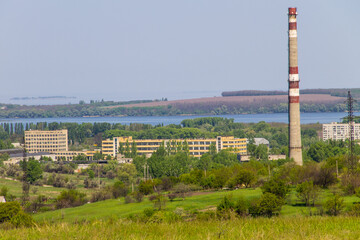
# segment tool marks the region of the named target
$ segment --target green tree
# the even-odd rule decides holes
[[[131,157],[133,158],[137,156],[137,146],[135,142],[134,140],[131,146]]]
[[[319,187],[313,184],[313,181],[306,181],[297,185],[296,190],[297,194],[296,195],[300,200],[305,202],[306,206],[310,206],[310,201],[314,207],[315,203],[315,202],[319,195],[320,190]]]
[[[285,181],[278,178],[273,178],[266,182],[265,182],[262,188],[263,193],[270,193],[274,194],[279,197],[279,198],[284,199],[287,194],[288,194],[290,190],[288,185],[285,182]]]
[[[127,139],[125,146],[125,153],[124,154],[126,158],[130,158],[131,156],[131,151],[129,142]]]
[[[336,194],[333,195],[333,196],[326,201],[324,205],[324,210],[325,208],[326,213],[332,216],[336,216],[340,214],[344,207],[344,200],[340,195]]]
[[[265,216],[270,217],[274,215],[275,214],[279,214],[282,206],[284,203],[283,199],[278,197],[278,196],[269,192],[267,192],[262,195],[260,199],[252,204],[249,209],[249,213],[253,216]]]
[[[236,183],[241,185],[244,184],[246,188],[250,187],[250,185],[256,181],[256,176],[254,172],[250,170],[246,169],[240,169],[240,170],[235,179],[236,179]]]
[[[42,170],[40,162],[34,159],[29,159],[26,164],[26,181],[31,184],[32,184],[37,180],[42,178],[42,176],[43,170]]]

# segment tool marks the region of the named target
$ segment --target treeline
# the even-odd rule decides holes
[[[325,94],[333,96],[345,97],[348,95],[348,91],[350,90],[353,97],[357,98],[360,97],[360,88],[344,89],[339,88],[336,88],[332,89],[306,89],[300,90],[300,94]],[[280,95],[286,95],[289,93],[286,91],[272,91],[250,90],[242,90],[240,91],[228,91],[222,92],[222,96],[224,97],[231,96],[261,96]]]
[[[166,126],[160,125],[153,126],[148,124],[133,123],[129,125],[104,123],[59,123],[55,122],[51,123],[42,122],[25,124],[25,130],[53,130],[68,129],[68,137],[70,146],[75,143],[85,143],[87,140],[100,146],[103,139],[115,137],[124,137],[131,136],[135,139],[175,139],[214,138],[217,136],[232,136],[251,139],[256,138],[265,138],[270,141],[271,152],[275,154],[286,154],[288,141],[288,129],[287,124],[277,123],[267,123],[263,122],[255,123],[237,123],[232,119],[216,117],[203,117],[205,118],[188,119],[184,120],[179,124],[171,124]],[[318,140],[318,133],[321,129],[321,124],[314,124],[310,126],[304,125],[302,133],[302,140],[305,147]],[[19,134],[11,133],[8,128],[4,129],[4,127],[0,126],[0,139],[5,140],[15,140],[22,142],[23,134]],[[23,126],[17,125],[17,129]]]
[[[17,107],[0,110],[0,118],[46,118],[69,117],[100,116],[172,116],[184,114],[207,115],[245,114],[274,113],[284,113],[288,112],[288,104],[277,99],[265,99],[259,98],[254,101],[241,103],[235,102],[214,101],[203,103],[174,103],[167,106],[145,107],[117,107],[107,108],[113,104],[105,105],[107,104],[100,105],[100,103],[88,104],[41,106],[33,106],[21,108]],[[324,102],[316,102],[314,99],[315,103],[302,103],[299,109],[303,112],[342,112],[346,111],[346,104],[342,103]],[[360,110],[359,104],[354,103],[354,111]]]

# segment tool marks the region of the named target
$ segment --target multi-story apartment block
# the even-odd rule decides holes
[[[333,122],[329,124],[323,124],[323,139],[324,141],[329,140],[345,140],[349,138],[350,138],[350,124],[346,123],[339,123]],[[353,124],[354,134],[354,139],[360,139],[360,124],[356,123],[351,123]]]
[[[68,132],[65,128],[65,130],[57,130],[49,131],[33,130],[25,131],[25,146],[26,150],[30,153],[44,152],[48,152],[50,153],[68,151]]]
[[[217,138],[209,139],[137,139],[133,140],[131,136],[129,137],[116,137],[102,141],[102,153],[105,155],[109,155],[114,157],[118,154],[120,145],[125,149],[126,144],[129,143],[130,147],[135,141],[138,155],[150,155],[157,150],[162,144],[167,149],[171,151],[176,151],[176,149],[186,144],[187,144],[189,151],[190,155],[195,157],[199,157],[205,153],[209,152],[212,144],[214,145],[217,152],[223,149],[232,149],[233,152],[243,155],[246,155],[247,151],[247,138],[235,138],[232,136],[226,137],[218,136]]]

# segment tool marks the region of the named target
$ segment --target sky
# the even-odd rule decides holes
[[[220,96],[222,91],[247,90],[286,90],[288,75],[288,24],[287,7],[298,7],[298,37],[300,88],[352,88],[359,87],[358,75],[360,50],[360,16],[358,12],[360,1],[354,0],[341,1],[335,0],[298,1],[238,0],[100,0],[0,0],[0,71],[1,91],[0,102],[8,102],[11,97],[64,96],[77,98],[60,101],[98,100],[102,99],[118,101],[141,99],[159,99],[165,97],[170,100],[188,98]]]

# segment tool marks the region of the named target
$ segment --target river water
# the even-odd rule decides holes
[[[141,123],[154,125],[161,124],[165,125],[174,124],[180,124],[183,119],[192,119],[202,117],[216,117],[233,118],[235,122],[251,123],[252,122],[256,123],[261,121],[270,122],[275,122],[288,123],[288,113],[273,113],[271,114],[251,114],[229,115],[203,115],[181,116],[147,116],[139,117],[141,116],[133,117],[76,117],[54,118],[16,118],[0,119],[0,123],[23,123],[24,125],[27,123],[48,122],[46,123],[55,122],[64,122],[87,123],[102,122],[127,124],[134,123]],[[322,123],[339,122],[343,117],[347,116],[347,113],[337,113],[301,113],[301,124],[316,123]]]

